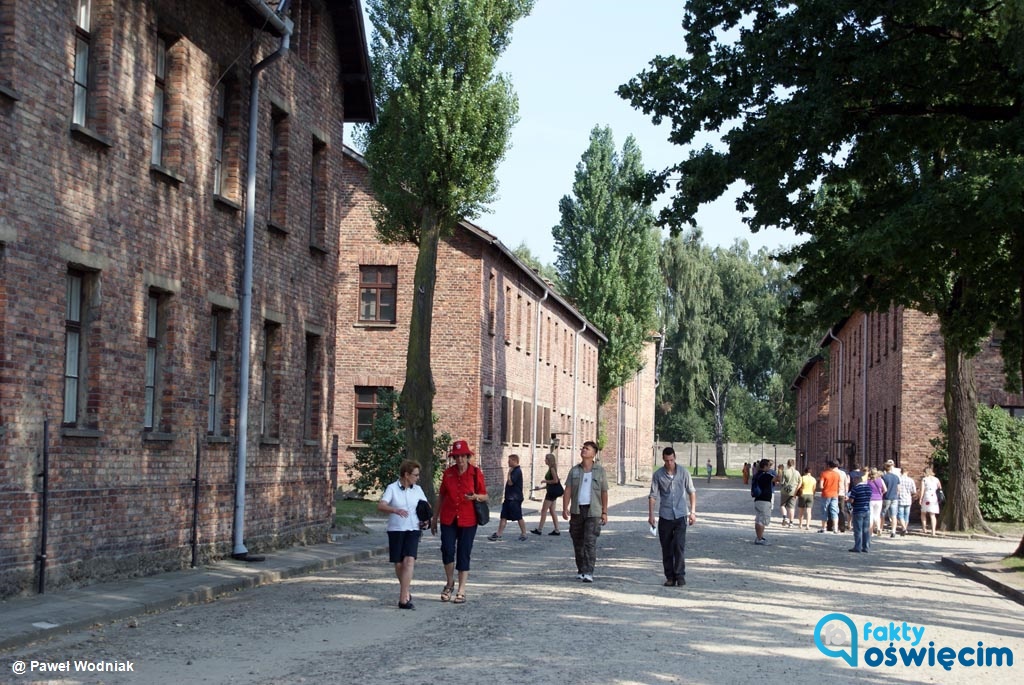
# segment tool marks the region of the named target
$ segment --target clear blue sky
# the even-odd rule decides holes
[[[611,127],[619,150],[628,135],[636,137],[647,169],[661,169],[685,157],[687,150],[667,143],[668,126],[655,127],[650,120],[616,95],[615,89],[641,71],[655,55],[681,54],[684,49],[682,27],[683,2],[676,0],[537,0],[533,13],[515,26],[512,42],[498,64],[498,70],[510,76],[519,98],[520,119],[512,134],[511,147],[498,170],[498,200],[475,221],[513,250],[523,241],[543,263],[553,263],[555,258],[551,227],[559,222],[558,201],[571,191],[576,166],[588,145],[590,132],[595,125]],[[752,234],[735,208],[735,192],[701,209],[697,219],[708,244],[726,246],[743,237],[755,250],[763,246],[774,248],[797,242],[793,235],[776,229]]]

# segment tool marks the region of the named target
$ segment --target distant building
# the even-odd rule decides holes
[[[869,313],[857,312],[833,327],[820,344],[828,350],[828,362],[810,360],[790,387],[798,394],[797,450],[806,452],[810,464],[816,471],[829,457],[845,465],[854,459],[862,465],[882,466],[888,458],[917,477],[929,462],[934,449],[929,441],[939,435],[944,412],[945,364],[943,347],[937,318],[903,307],[894,307],[886,312]],[[1024,396],[1004,392],[1002,363],[996,338],[983,345],[974,361],[979,403],[1004,407],[1016,416],[1024,415]],[[827,438],[822,437],[822,416],[827,416]]]
[[[342,196],[342,122],[368,122],[375,116],[360,2],[292,1],[287,18],[276,15],[277,2],[174,0],[37,0],[0,3],[0,518],[0,597],[34,589],[44,559],[48,587],[183,567],[189,563],[195,511],[200,561],[237,552],[235,506],[244,503],[245,542],[252,551],[296,541],[324,541],[333,518],[330,449],[339,225],[346,210]],[[245,301],[245,201],[253,201],[252,298]],[[258,98],[252,88],[255,64],[277,52],[291,26],[290,49],[261,69]],[[251,136],[255,138],[255,194],[246,197]],[[248,453],[239,499],[238,453]],[[256,102],[257,131],[249,128],[250,104]],[[48,459],[44,514],[43,454]],[[198,507],[192,495],[198,465]]]
[[[438,418],[437,430],[468,440],[486,477],[492,494],[500,496],[508,454],[518,453],[527,481],[536,485],[544,473],[544,457],[549,451],[557,455],[562,471],[577,461],[580,444],[597,436],[597,364],[605,337],[536,273],[492,235],[470,221],[461,221],[439,247],[433,317],[431,363],[437,393],[432,407]],[[366,162],[356,151],[345,148],[345,215],[341,227],[341,257],[338,289],[336,378],[334,408],[338,450],[337,476],[342,486],[378,408],[377,394],[382,387],[399,391],[404,386],[412,287],[418,248],[410,244],[384,245],[377,240],[371,210],[375,202],[369,187]]]

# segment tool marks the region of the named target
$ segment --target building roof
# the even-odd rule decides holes
[[[815,355],[806,362],[798,373],[796,377],[791,384],[789,389],[795,392],[800,384],[801,379],[806,379],[807,375],[815,365],[824,361],[823,355]]]
[[[582,323],[598,337],[602,343],[607,343],[608,339],[595,325],[588,320],[568,301],[557,293],[545,279],[539,275],[536,271],[517,256],[495,236],[476,224],[465,219],[461,219],[458,225],[469,234],[479,240],[493,247],[513,264],[519,271],[540,288],[548,292],[548,297],[566,308],[570,314]],[[358,152],[347,145],[343,145],[343,153],[357,163],[368,169],[368,164],[365,158]]]
[[[370,76],[370,63],[361,0],[324,0],[334,31],[339,63],[339,79],[343,88],[344,100],[344,121],[350,123],[374,123],[376,119],[375,97]],[[282,35],[281,30],[271,24],[265,23],[251,4],[261,3],[276,14],[283,0],[237,0],[254,23],[273,35]]]

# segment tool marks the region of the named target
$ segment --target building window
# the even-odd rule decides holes
[[[483,412],[484,434],[484,441],[491,442],[494,436],[494,400],[493,395],[485,395],[483,399]]]
[[[501,401],[501,439],[503,443],[508,444],[511,442],[511,423],[510,398],[506,396],[502,396]]]
[[[1,0],[0,5],[0,94],[5,94],[4,88],[12,88],[13,62],[15,26],[15,0]]]
[[[311,67],[316,67],[318,44],[317,37],[320,23],[318,14],[311,0],[295,0],[290,11],[294,26],[292,36],[293,50],[304,63]]]
[[[266,322],[263,327],[262,346],[260,358],[261,396],[260,425],[260,433],[262,438],[277,438],[279,434],[278,408],[279,404],[278,377],[278,366],[280,358],[280,326],[274,323]]]
[[[360,266],[360,288],[359,321],[366,322],[396,323],[396,300],[397,266]]]
[[[310,183],[310,211],[309,244],[315,247],[322,248],[326,247],[326,218],[328,186],[326,156],[327,144],[314,136],[312,140],[312,149]]]
[[[208,410],[207,433],[212,436],[221,434],[222,411],[224,395],[224,376],[225,366],[223,362],[224,350],[224,332],[226,316],[224,310],[214,310],[209,318],[210,336],[208,375]]]
[[[523,406],[522,433],[521,442],[525,445],[530,445],[534,444],[533,427],[533,407],[531,402],[524,401]]]
[[[506,286],[505,292],[504,313],[504,336],[506,344],[511,344],[512,326],[512,291],[510,286]]]
[[[320,380],[320,336],[308,333],[305,338],[305,357],[304,384],[303,437],[307,440],[319,440],[321,433],[320,421],[322,398],[322,388]]]
[[[516,308],[515,312],[516,316],[515,335],[516,348],[517,350],[522,348],[523,316],[523,298],[521,293],[517,293],[516,298]]]
[[[355,387],[355,442],[366,443],[370,438],[374,421],[380,411],[387,409],[381,401],[382,391],[391,391],[391,388],[375,387]]]
[[[146,351],[144,429],[150,431],[167,432],[162,430],[164,421],[161,397],[163,386],[162,378],[166,351],[166,337],[167,333],[166,314],[167,295],[151,288],[147,297],[146,320]]]
[[[90,320],[89,299],[87,293],[89,289],[89,274],[76,270],[69,270],[66,277],[64,400],[63,426],[81,426],[84,422],[88,393],[87,381],[88,351],[88,337],[87,333]]]
[[[497,280],[495,272],[491,270],[489,277],[487,303],[488,331],[491,336],[495,335],[496,329],[496,309],[497,287]]]
[[[74,70],[74,94],[72,123],[86,127],[90,113],[89,108],[92,35],[92,13],[91,0],[78,0],[76,16],[76,40]]]
[[[269,221],[272,226],[284,230],[287,225],[287,216],[286,211],[287,203],[288,155],[289,119],[286,113],[276,107],[272,107],[270,143],[268,147],[269,161],[268,195],[269,201]]]
[[[527,355],[532,354],[533,350],[533,328],[532,303],[528,300],[526,303],[526,342],[525,346]]]
[[[154,75],[154,90],[152,106],[151,164],[163,167],[164,125],[164,113],[166,97],[167,53],[166,41],[158,36],[156,44]]]
[[[512,417],[511,438],[513,444],[520,444],[522,440],[522,426],[523,404],[522,400],[513,400],[512,407]]]

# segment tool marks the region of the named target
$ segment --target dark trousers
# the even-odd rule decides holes
[[[852,528],[852,519],[846,508],[846,497],[841,494],[838,498],[839,515],[838,513],[838,526],[840,532],[846,532]]]
[[[593,573],[596,560],[596,544],[597,538],[600,534],[600,518],[589,516],[590,505],[580,505],[580,513],[571,515],[569,529],[574,548],[575,557],[578,573],[587,574]]]
[[[661,546],[664,573],[667,580],[674,580],[683,579],[685,575],[685,545],[687,526],[686,517],[674,520],[659,518],[658,525],[658,534]]]

